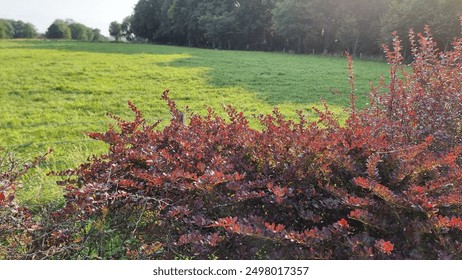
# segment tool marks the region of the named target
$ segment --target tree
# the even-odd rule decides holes
[[[439,0],[438,3],[439,6],[437,11],[433,12],[437,14],[431,26],[435,36],[435,38],[438,42],[442,49],[446,51],[449,47],[454,37],[458,35],[460,31],[460,23],[458,15],[462,14],[462,1],[458,0]]]
[[[107,41],[107,38],[101,34],[101,30],[99,29],[95,29],[91,30],[92,32],[92,41],[96,42],[103,41]]]
[[[346,48],[352,55],[355,55],[358,47],[360,36],[359,25],[357,17],[350,11],[342,11],[341,16],[339,19],[339,27],[336,32],[336,36],[342,45],[342,47]]]
[[[35,27],[35,26],[30,23],[26,23],[22,21],[8,20],[4,19],[0,19],[0,39],[3,38],[7,39],[16,38],[33,38],[37,36],[37,31]]]
[[[13,38],[14,34],[14,30],[12,25],[10,21],[2,19],[0,19],[0,39],[9,39]]]
[[[338,42],[337,38],[337,34],[340,27],[340,23],[339,16],[337,13],[337,9],[342,1],[340,0],[314,0],[313,8],[314,12],[314,27],[317,33],[322,44],[322,52],[326,54],[335,50],[335,43]],[[349,14],[349,19],[345,22],[351,23],[355,21]]]
[[[109,30],[109,34],[113,37],[114,37],[116,41],[120,41],[119,40],[122,35],[122,28],[121,24],[115,21],[114,21],[110,23]]]
[[[71,36],[73,40],[86,41],[91,41],[93,36],[92,31],[90,28],[80,23],[74,22],[73,22],[68,25],[71,31]]]
[[[391,0],[389,8],[381,20],[382,27],[381,32],[382,41],[390,44],[392,40],[391,33],[395,30],[400,37],[405,36],[410,28],[414,29],[417,33],[423,33],[425,24],[431,26],[435,34],[435,38],[440,48],[445,50],[449,48],[450,44],[454,38],[460,34],[460,22],[458,16],[462,11],[462,2],[458,0]],[[408,44],[404,46],[407,55],[409,55],[410,46]]]
[[[204,31],[199,24],[199,19],[204,1],[202,0],[174,0],[167,12],[171,28],[170,28],[172,36],[176,44],[179,44],[191,46],[199,46],[203,44],[202,40],[204,36]]]
[[[309,0],[283,0],[283,1],[276,3],[273,13],[274,28],[278,33],[287,39],[288,47],[293,49],[292,46],[295,46],[295,50],[299,53],[303,52],[305,49],[304,47],[308,40],[312,39],[315,35],[316,31],[314,27],[314,17],[315,13],[313,9],[313,1]]]
[[[138,37],[144,38],[150,41],[155,41],[157,32],[161,24],[161,9],[163,2],[162,0],[140,0],[135,6],[133,15],[131,23],[131,27],[134,34]]]
[[[381,19],[381,39],[382,43],[391,44],[393,39],[392,33],[396,31],[397,36],[406,37],[408,32],[411,28],[418,32],[423,32],[424,25],[432,25],[436,19],[435,11],[438,11],[438,7],[437,0],[391,0],[387,11]],[[411,46],[408,43],[403,45],[405,56],[409,56]]]
[[[50,39],[70,39],[72,38],[71,33],[71,31],[68,25],[64,20],[58,19],[51,24],[46,33],[46,37]]]
[[[133,41],[135,36],[134,35],[131,26],[131,24],[133,16],[129,16],[124,18],[121,24],[121,30],[122,34],[126,39],[128,41]]]
[[[212,0],[210,1],[204,2],[202,16],[199,17],[199,26],[204,30],[206,39],[213,48],[224,48],[231,49],[231,44],[237,32],[237,28],[238,28],[235,15],[235,11],[238,7],[236,2],[228,1]]]
[[[30,23],[26,23],[23,27],[22,32],[23,38],[34,38],[38,36],[38,34],[37,30],[34,25]]]
[[[14,33],[13,37],[16,38],[33,38],[37,36],[37,32],[35,27],[30,23],[26,23],[21,21],[11,21],[11,23],[13,27]]]
[[[377,41],[377,36],[380,32],[380,23],[379,19],[387,8],[387,1],[381,0],[351,0],[347,1],[340,1],[335,11],[335,16],[338,22],[338,27],[336,33],[336,37],[340,42],[342,50],[347,50],[354,55],[365,52],[368,53],[380,53],[379,45]]]
[[[235,11],[235,17],[238,25],[237,32],[238,41],[240,48],[251,49],[265,49],[270,39],[272,28],[272,11],[276,1],[262,0],[241,0],[236,2],[238,5]]]

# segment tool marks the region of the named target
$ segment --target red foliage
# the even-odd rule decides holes
[[[379,249],[382,252],[389,255],[391,254],[394,248],[394,245],[391,243],[382,239],[376,242],[375,247]]]
[[[343,228],[349,228],[349,226],[348,221],[343,218],[339,221],[338,220],[338,224]]]
[[[167,91],[163,94],[172,114],[171,123],[161,130],[147,123],[138,109],[129,102],[136,119],[127,121],[114,117],[118,127],[112,127],[105,133],[91,133],[92,138],[106,142],[109,146],[109,153],[93,159],[73,173],[66,189],[66,206],[54,214],[57,234],[50,244],[55,247],[70,240],[77,246],[70,256],[74,258],[88,258],[96,255],[101,258],[151,258],[158,259],[189,258],[252,259],[417,259],[462,258],[461,230],[462,153],[462,39],[456,40],[451,51],[441,53],[436,49],[428,29],[415,40],[411,31],[414,61],[409,67],[403,66],[399,37],[395,39],[393,49],[385,48],[390,66],[390,82],[371,89],[370,108],[359,110],[355,107],[353,67],[350,59],[352,93],[349,117],[345,125],[340,125],[326,105],[325,110],[319,110],[319,121],[309,123],[301,114],[298,122],[285,119],[277,109],[270,115],[259,117],[263,130],[252,130],[243,114],[227,106],[228,121],[209,110],[208,116],[191,115],[187,125]],[[103,248],[109,239],[118,239],[118,250],[107,251]]]
[[[30,169],[36,167],[46,156],[37,157],[33,162],[21,163],[11,155],[0,156],[0,259],[20,259],[29,258],[29,254],[33,245],[33,237],[34,231],[38,229],[39,225],[32,218],[30,211],[26,208],[19,206],[15,198],[17,190],[21,187],[20,180]],[[0,152],[4,151],[0,148]]]

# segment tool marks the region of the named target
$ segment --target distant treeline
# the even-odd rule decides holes
[[[431,25],[436,40],[442,49],[447,48],[454,37],[460,33],[460,23],[458,14],[462,12],[462,0],[456,0],[140,0],[136,5],[132,15],[124,20],[119,26],[112,24],[112,36],[118,38],[124,35],[130,40],[141,39],[159,43],[209,48],[290,51],[301,53],[334,53],[346,50],[354,54],[380,54],[380,44],[390,42],[394,30],[404,38],[411,27],[420,32],[426,24]]]
[[[56,39],[70,39],[82,41],[104,41],[108,39],[102,35],[100,30],[91,28],[70,19],[65,20],[57,19],[50,25],[45,34],[39,34],[36,28],[33,24],[9,19],[0,19],[0,39],[34,38],[43,37],[41,38]]]
[[[34,25],[30,23],[26,23],[22,21],[18,21],[7,19],[0,19],[0,39],[5,39],[28,38],[34,38],[38,36],[38,33]]]
[[[107,39],[101,34],[101,30],[97,29],[93,29],[82,24],[69,19],[67,20],[56,19],[50,26],[45,34],[45,37],[51,39],[70,39],[82,41],[104,41]]]

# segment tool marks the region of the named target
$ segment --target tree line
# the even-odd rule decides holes
[[[34,38],[61,39],[69,39],[83,41],[104,41],[108,39],[101,34],[101,30],[88,27],[71,19],[64,20],[60,19],[56,19],[48,28],[45,34],[39,34],[36,28],[33,24],[24,22],[19,20],[19,21],[7,19],[0,19],[0,39]]]
[[[30,23],[26,23],[19,20],[19,21],[7,19],[0,19],[0,39],[5,39],[28,38],[33,38],[37,37],[38,33],[34,25]]]
[[[400,36],[405,37],[410,27],[419,33],[427,23],[436,33],[435,39],[442,49],[448,49],[453,38],[459,34],[460,26],[458,14],[462,12],[462,1],[458,0],[287,0],[140,0],[135,6],[132,14],[121,23],[113,22],[110,29],[111,35],[118,39],[124,36],[129,40],[145,40],[158,43],[211,48],[280,51],[291,51],[299,53],[334,53],[346,50],[353,54],[376,54],[380,52],[380,45],[391,41],[393,31],[397,31]]]
[[[107,39],[101,34],[101,30],[88,27],[81,23],[76,22],[70,19],[66,20],[57,19],[50,25],[45,34],[45,37],[49,39],[70,39],[82,41],[104,41]]]

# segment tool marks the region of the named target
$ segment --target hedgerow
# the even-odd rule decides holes
[[[371,89],[370,106],[362,111],[356,108],[352,58],[348,57],[350,68],[351,102],[346,122],[341,124],[325,104],[324,110],[317,110],[320,119],[311,123],[300,113],[297,121],[287,119],[275,108],[273,114],[258,116],[262,129],[252,129],[246,117],[231,106],[226,107],[227,118],[220,117],[211,108],[206,116],[191,114],[186,121],[167,90],[162,95],[169,107],[173,119],[162,129],[158,122],[151,125],[133,103],[128,103],[135,116],[130,122],[111,115],[117,124],[104,133],[90,133],[89,137],[109,144],[108,153],[91,159],[77,169],[61,173],[66,176],[65,207],[52,213],[47,226],[43,226],[37,258],[194,259],[460,259],[462,255],[462,222],[461,218],[462,166],[462,39],[454,40],[452,51],[438,52],[428,27],[425,34],[410,34],[414,60],[409,67],[403,64],[400,39],[396,36],[392,48],[384,46],[390,69],[390,82],[382,81]]]

